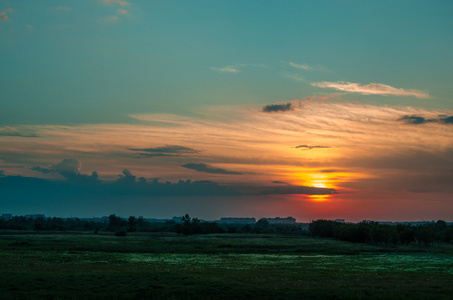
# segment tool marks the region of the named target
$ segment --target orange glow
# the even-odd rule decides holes
[[[330,199],[332,195],[310,195],[309,197],[311,201],[318,202],[323,202],[331,200],[332,199]]]
[[[340,190],[344,190],[338,186],[342,183],[358,178],[362,178],[367,177],[363,174],[350,173],[342,172],[323,172],[320,170],[306,169],[304,170],[297,170],[292,176],[294,184],[313,187]],[[324,202],[333,200],[334,194],[327,194],[325,195],[309,195],[307,198],[314,202]]]

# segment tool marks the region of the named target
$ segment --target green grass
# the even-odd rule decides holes
[[[453,292],[453,257],[451,244],[428,248],[414,245],[409,247],[387,248],[297,236],[267,235],[217,235],[181,237],[170,234],[139,234],[120,237],[74,233],[70,234],[44,234],[0,235],[0,299],[231,299],[291,299],[295,298],[312,299],[451,299]]]

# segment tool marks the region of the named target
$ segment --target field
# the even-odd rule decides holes
[[[195,236],[180,236],[169,234],[138,234],[121,237],[104,234],[69,233],[40,234],[9,231],[0,233],[0,299],[239,299],[402,299],[453,299],[453,246],[445,244],[428,247],[413,245],[406,247],[389,248],[293,235],[255,235],[231,234]]]

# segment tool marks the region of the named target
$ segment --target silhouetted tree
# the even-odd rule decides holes
[[[136,220],[137,219],[133,216],[130,216],[128,220],[128,230],[126,231],[131,232],[133,232],[137,231]]]

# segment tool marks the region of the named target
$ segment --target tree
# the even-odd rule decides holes
[[[133,232],[137,231],[136,224],[136,218],[134,216],[130,216],[128,220],[128,230],[126,231],[131,232]]]

